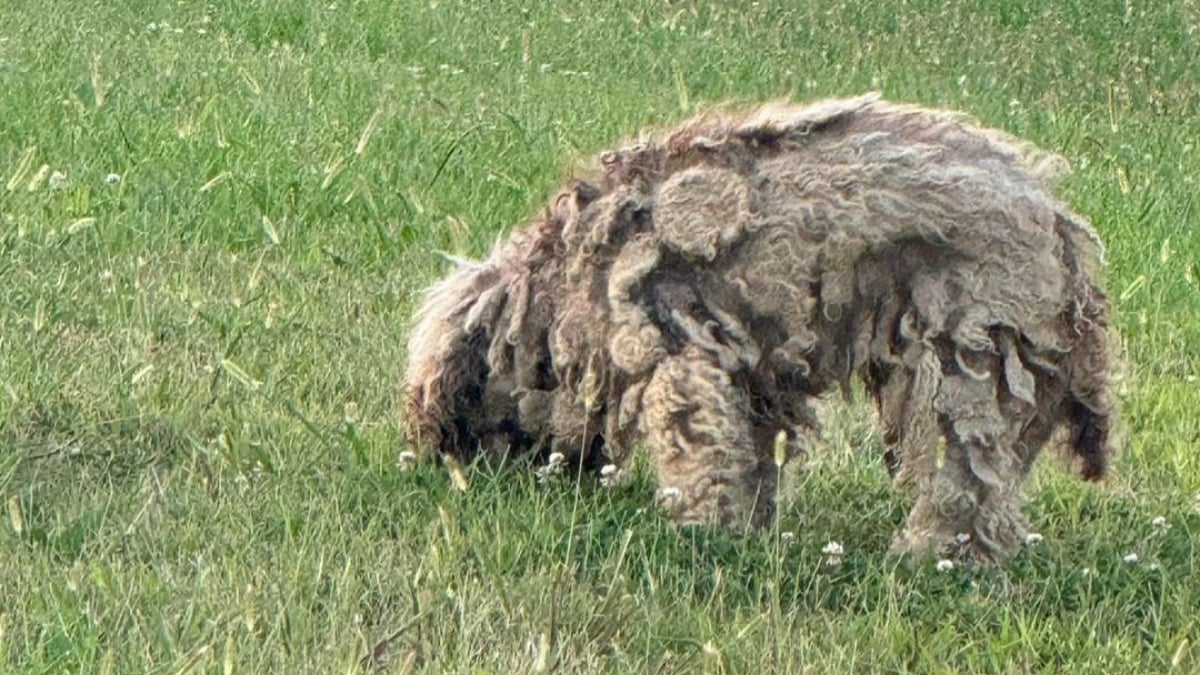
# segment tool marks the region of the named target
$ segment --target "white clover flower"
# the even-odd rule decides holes
[[[841,564],[844,551],[842,544],[836,541],[829,541],[822,549],[822,553],[826,554],[825,565],[831,567],[835,567]]]
[[[1123,557],[1123,561],[1127,564],[1135,564],[1139,561],[1139,557],[1137,553],[1132,552],[1127,554]]]
[[[937,571],[942,572],[947,572],[954,569],[954,564],[952,560],[946,559],[941,559],[937,561],[936,566]]]
[[[50,176],[47,183],[48,187],[51,191],[56,191],[64,188],[68,185],[68,180],[66,174],[60,171],[54,171]]]
[[[109,173],[104,177],[103,182],[108,185],[115,185],[121,182],[122,178],[119,174],[115,173]]]
[[[1167,522],[1164,516],[1160,515],[1152,519],[1151,524],[1155,529],[1165,529],[1167,526]]]
[[[677,488],[668,486],[659,489],[656,496],[658,503],[664,508],[670,510],[675,508],[683,501],[683,492]]]
[[[546,484],[563,473],[563,467],[565,463],[565,456],[559,452],[552,452],[548,458],[545,466],[538,468],[535,472],[540,483]]]
[[[1025,540],[1026,545],[1035,545],[1042,542],[1044,538],[1040,533],[1033,532],[1026,534]]]
[[[792,543],[795,539],[795,533],[791,531],[785,531],[780,534],[780,538],[782,542],[787,543]]]
[[[401,471],[406,471],[412,468],[416,463],[418,459],[417,455],[414,451],[406,450],[399,453],[397,460],[397,468]]]
[[[954,540],[955,544],[959,546],[965,545],[971,541],[972,537],[969,533],[963,532],[955,535]]]
[[[607,464],[601,468],[600,475],[600,482],[603,487],[612,488],[619,486],[625,482],[627,475],[625,471],[613,464]]]

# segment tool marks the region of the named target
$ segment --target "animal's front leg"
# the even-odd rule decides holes
[[[766,524],[772,515],[777,471],[771,459],[758,451],[753,439],[749,402],[745,391],[733,384],[730,373],[722,369],[713,356],[692,348],[659,364],[643,397],[642,429],[655,466],[660,486],[659,496],[680,524],[718,523],[738,530]]]
[[[1020,487],[1049,429],[1030,428],[1033,408],[1002,392],[999,373],[1003,372],[998,356],[984,353],[959,354],[959,372],[945,376],[940,383],[935,405],[943,425],[944,451],[938,462],[917,476],[918,496],[902,532],[893,545],[894,551],[942,555],[953,553],[963,557],[987,562],[1007,557],[1019,549],[1029,529],[1021,510]]]

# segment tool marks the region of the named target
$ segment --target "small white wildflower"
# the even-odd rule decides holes
[[[972,538],[970,534],[965,532],[955,534],[954,540],[955,544],[959,546],[963,546],[970,542]]]
[[[1148,570],[1153,571],[1158,571],[1159,569],[1159,564],[1157,563],[1150,563],[1147,567]]]
[[[1091,575],[1091,571],[1089,567],[1085,567],[1081,569],[1081,575],[1086,577]]]
[[[110,185],[115,185],[121,182],[122,178],[119,174],[115,173],[108,173],[103,180],[105,184]]]
[[[195,32],[199,35],[206,35],[208,31],[204,28],[197,28]]]
[[[1155,529],[1165,529],[1167,526],[1167,522],[1165,517],[1160,515],[1152,519],[1151,524]]]
[[[101,282],[107,282],[111,280],[113,275],[110,269],[104,269],[99,274],[99,278]]]
[[[627,475],[622,469],[613,464],[607,464],[601,468],[600,472],[601,476],[600,481],[602,486],[608,488],[614,488],[624,483]]]
[[[1127,554],[1123,557],[1123,561],[1127,564],[1135,564],[1139,561],[1139,557],[1136,553],[1132,552]]]
[[[535,472],[539,482],[545,484],[562,474],[565,461],[565,456],[559,452],[552,452],[548,458],[545,466],[538,468]]]
[[[412,468],[416,463],[418,458],[415,452],[407,450],[399,453],[397,462],[397,466],[400,471],[406,471]]]
[[[785,531],[780,534],[781,541],[785,543],[792,543],[795,539],[795,533],[791,531]]]
[[[50,176],[47,184],[49,189],[53,191],[59,190],[66,187],[68,182],[66,174],[60,171],[54,171]]]
[[[677,488],[668,486],[660,488],[657,493],[657,502],[664,508],[670,510],[677,508],[683,499],[683,492]]]
[[[1035,545],[1043,541],[1043,537],[1040,533],[1033,532],[1026,534],[1025,540],[1026,545]]]
[[[954,562],[948,559],[940,559],[936,564],[937,571],[942,572],[946,572],[952,570],[954,567]]]
[[[156,22],[151,22],[146,25],[146,30],[152,32],[158,30],[159,26]]]
[[[824,562],[826,566],[835,567],[841,564],[844,551],[843,547],[838,541],[830,541],[822,548],[822,552],[826,557]]]

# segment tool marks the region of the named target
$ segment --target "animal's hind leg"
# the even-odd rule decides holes
[[[945,441],[944,451],[926,474],[917,478],[918,498],[893,549],[897,551],[959,556],[987,561],[1005,557],[1016,551],[1025,539],[1028,525],[1021,511],[1020,487],[1044,438],[1033,439],[1023,434],[1033,413],[1033,407],[1013,398],[998,380],[1003,372],[1000,356],[991,353],[959,354],[956,373],[943,375],[935,402]]]
[[[720,367],[715,358],[696,349],[690,349],[659,364],[643,397],[642,425],[659,481],[661,499],[680,524],[716,523],[736,529],[765,525],[772,515],[777,470],[768,454],[755,445],[748,397],[744,390],[734,385],[730,374]]]

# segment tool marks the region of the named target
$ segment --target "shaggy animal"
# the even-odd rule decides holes
[[[1063,161],[958,114],[884,102],[870,95],[800,107],[769,106],[743,116],[709,114],[599,156],[598,166],[560,191],[540,215],[478,263],[466,262],[428,290],[410,338],[405,411],[411,440],[466,463],[479,455],[541,462],[556,451],[582,471],[627,462],[637,443],[648,449],[664,497],[679,523],[752,527],[770,520],[778,477],[777,444],[790,456],[803,452],[818,429],[814,398],[860,377],[875,403],[894,480],[914,487],[917,498],[893,550],[943,554],[953,546],[964,556],[990,561],[1015,551],[1026,534],[1019,489],[1038,453],[1049,441],[1064,447],[1084,479],[1102,478],[1112,449],[1106,297],[1093,279],[1102,249],[1091,225],[1051,195],[1049,185]]]

